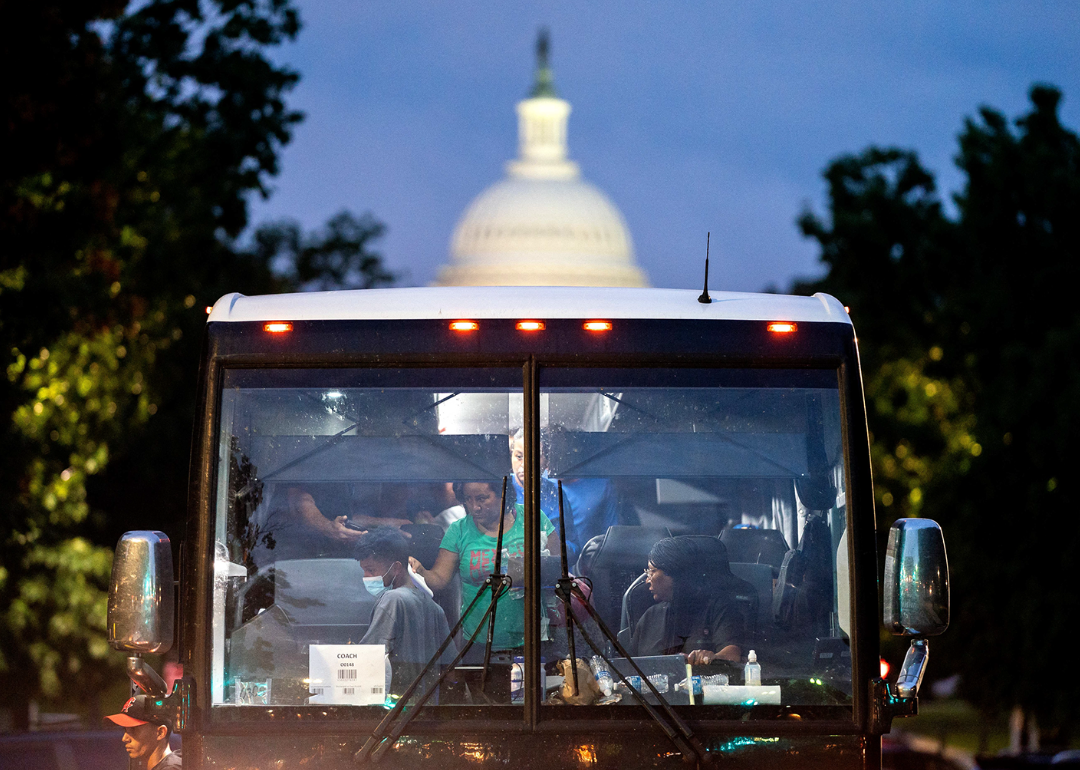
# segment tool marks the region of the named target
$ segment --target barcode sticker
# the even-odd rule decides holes
[[[309,704],[383,705],[385,691],[385,645],[356,645],[312,644],[309,648]]]

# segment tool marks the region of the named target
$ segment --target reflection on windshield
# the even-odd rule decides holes
[[[739,372],[732,370],[565,370],[541,375],[539,517],[541,615],[538,622],[545,703],[634,705],[632,688],[645,693],[638,669],[673,706],[851,706],[845,491],[839,396],[834,372]],[[228,373],[222,403],[217,525],[218,561],[215,596],[213,698],[221,705],[375,705],[396,699],[418,677],[435,678],[470,634],[479,642],[449,674],[432,702],[442,705],[514,704],[524,698],[526,437],[520,369],[239,371]],[[513,585],[496,603],[489,676],[481,686],[486,599],[462,620],[462,634],[430,669],[424,667],[493,571],[500,527],[504,570]],[[553,590],[559,575],[561,523],[570,571],[577,580],[575,647],[585,686],[570,692],[566,609]],[[638,665],[636,670],[598,630],[585,601]]]

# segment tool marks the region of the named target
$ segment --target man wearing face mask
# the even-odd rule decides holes
[[[378,528],[367,532],[359,539],[355,555],[364,571],[365,588],[377,599],[369,629],[361,640],[361,644],[384,644],[392,667],[391,694],[400,696],[436,652],[449,633],[445,613],[426,592],[417,586],[409,575],[408,540],[398,529]],[[444,653],[439,663],[450,664],[456,652],[451,645]],[[437,668],[427,674],[434,679],[439,672]]]

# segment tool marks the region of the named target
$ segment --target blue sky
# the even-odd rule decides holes
[[[283,156],[272,199],[252,202],[252,222],[290,216],[312,229],[343,208],[372,213],[390,228],[378,247],[390,269],[405,273],[406,285],[428,284],[446,258],[452,228],[471,200],[503,175],[503,164],[516,154],[515,104],[531,87],[536,29],[547,25],[552,37],[551,63],[558,92],[573,105],[569,128],[570,155],[623,212],[633,235],[637,259],[657,287],[698,288],[707,230],[712,232],[712,288],[755,291],[819,273],[815,244],[801,239],[793,222],[806,205],[823,213],[826,193],[821,171],[832,157],[874,144],[913,148],[936,175],[945,197],[963,181],[951,162],[963,121],[985,103],[1014,118],[1026,109],[1031,83],[1049,82],[1064,90],[1063,119],[1074,130],[1080,128],[1080,2],[784,2],[735,3],[580,2],[359,2],[298,0],[304,26],[298,39],[275,54],[302,75],[289,103],[307,114]]]

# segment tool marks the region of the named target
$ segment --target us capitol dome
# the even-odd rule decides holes
[[[568,286],[647,287],[647,277],[635,263],[631,236],[621,213],[602,191],[580,177],[579,166],[567,158],[567,123],[572,106],[556,95],[548,62],[548,39],[542,30],[538,41],[536,81],[529,98],[517,103],[519,126],[519,158],[506,164],[506,178],[493,184],[472,201],[457,225],[451,238],[449,263],[441,268],[434,285]]]

